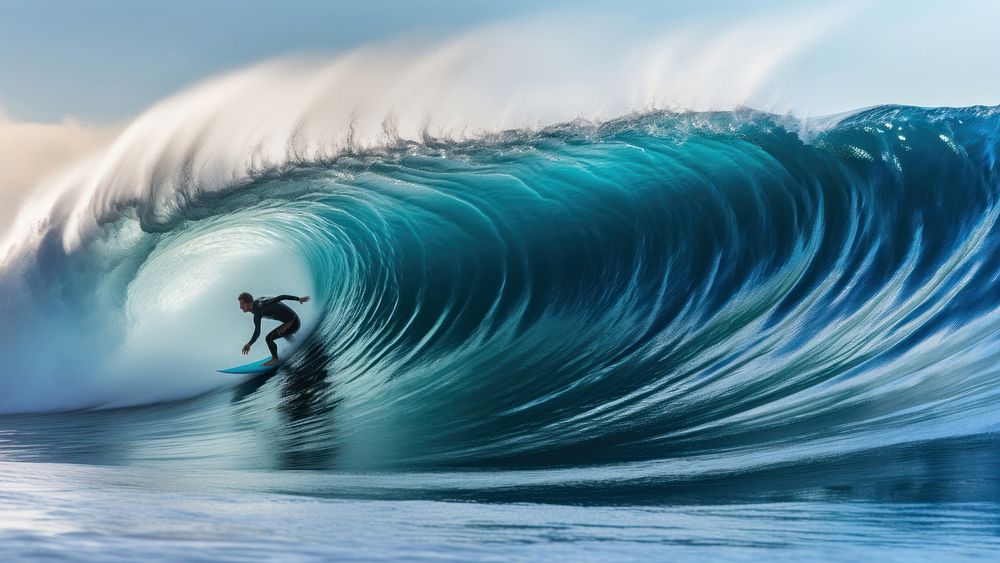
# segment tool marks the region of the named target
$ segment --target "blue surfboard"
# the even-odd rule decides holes
[[[217,370],[218,372],[232,374],[255,374],[266,373],[276,369],[281,365],[275,366],[263,366],[262,364],[270,361],[271,357],[268,357],[251,363],[240,366],[224,369]]]

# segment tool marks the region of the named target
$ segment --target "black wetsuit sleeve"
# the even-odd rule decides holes
[[[260,334],[261,330],[260,321],[261,323],[261,316],[258,314],[254,314],[254,318],[253,318],[255,329],[253,334],[248,344],[253,344],[258,338]]]
[[[287,300],[293,300],[298,301],[299,297],[288,295],[279,295],[279,296],[267,298],[262,300],[261,303],[262,308],[264,308],[279,302]]]

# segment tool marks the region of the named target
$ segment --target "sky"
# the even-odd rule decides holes
[[[761,12],[776,14],[814,3],[775,0],[747,2],[669,0],[609,2],[605,1],[464,0],[265,1],[261,0],[97,0],[82,2],[70,0],[0,0],[0,107],[8,118],[24,121],[54,123],[68,116],[89,123],[113,123],[129,118],[160,99],[206,77],[279,55],[304,52],[334,53],[370,43],[407,36],[442,36],[490,22],[542,13],[615,12],[664,25],[691,19],[722,22]],[[860,75],[866,80],[884,84],[907,79],[907,65],[915,72],[932,65],[944,75],[936,82],[929,76],[918,85],[929,92],[967,90],[963,103],[999,86],[1000,78],[981,87],[982,75],[958,84],[954,81],[978,74],[999,74],[975,65],[1000,54],[993,25],[1000,17],[1000,2],[989,0],[959,0],[954,2],[873,0],[859,3],[865,13],[841,31],[837,49],[819,50],[812,56],[816,72],[798,68],[811,81],[842,75],[845,65],[881,67],[881,71]],[[998,103],[996,95],[979,103]]]
[[[728,100],[746,85],[768,87],[748,101],[773,111],[815,116],[883,103],[946,105],[1000,104],[1000,41],[994,27],[1000,19],[1000,2],[993,0],[932,1],[846,0],[836,2],[688,0],[464,0],[265,1],[261,0],[0,0],[0,232],[28,191],[113,139],[129,122],[155,104],[205,80],[278,57],[301,54],[333,60],[360,47],[405,41],[417,44],[470,33],[493,37],[473,44],[485,67],[470,75],[501,94],[524,99],[531,85],[508,89],[503,72],[521,75],[514,79],[542,84],[526,97],[552,96],[549,104],[592,102],[596,95],[615,95],[616,84],[601,75],[605,55],[623,45],[642,54],[651,70],[641,79],[667,89],[666,105],[702,109],[711,97]],[[551,85],[564,75],[559,65],[567,66],[568,86],[561,91]],[[531,66],[534,52],[546,63],[522,73],[517,65]],[[508,35],[496,38],[495,26],[506,22]],[[593,86],[590,99],[578,93]],[[515,104],[500,98],[493,105]],[[656,63],[668,70],[656,74]],[[379,89],[395,87],[382,81]]]
[[[408,34],[443,34],[497,19],[538,11],[539,3],[528,0],[481,1],[424,0],[417,2],[394,0],[332,1],[196,0],[96,0],[85,2],[69,0],[0,0],[0,105],[10,117],[20,120],[53,122],[70,115],[89,122],[112,122],[132,116],[162,97],[202,78],[278,55],[300,52],[335,52],[382,39]],[[544,4],[546,10],[572,4],[562,0]]]

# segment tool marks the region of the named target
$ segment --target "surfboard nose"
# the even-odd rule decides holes
[[[231,374],[254,374],[265,373],[277,369],[280,365],[280,363],[275,365],[269,366],[262,365],[272,360],[270,356],[269,357],[247,364],[235,367],[217,370],[217,372]]]

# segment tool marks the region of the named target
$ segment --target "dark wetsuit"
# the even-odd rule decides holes
[[[298,316],[290,307],[280,302],[286,300],[293,300],[298,301],[299,297],[288,295],[281,295],[273,298],[261,298],[254,301],[252,305],[253,321],[255,325],[255,330],[248,344],[253,344],[259,336],[261,329],[260,325],[261,317],[280,321],[282,325],[274,329],[266,335],[265,340],[273,358],[277,358],[277,347],[274,339],[290,336],[300,328],[300,321]],[[282,336],[278,334],[278,330],[287,322],[292,323]]]

